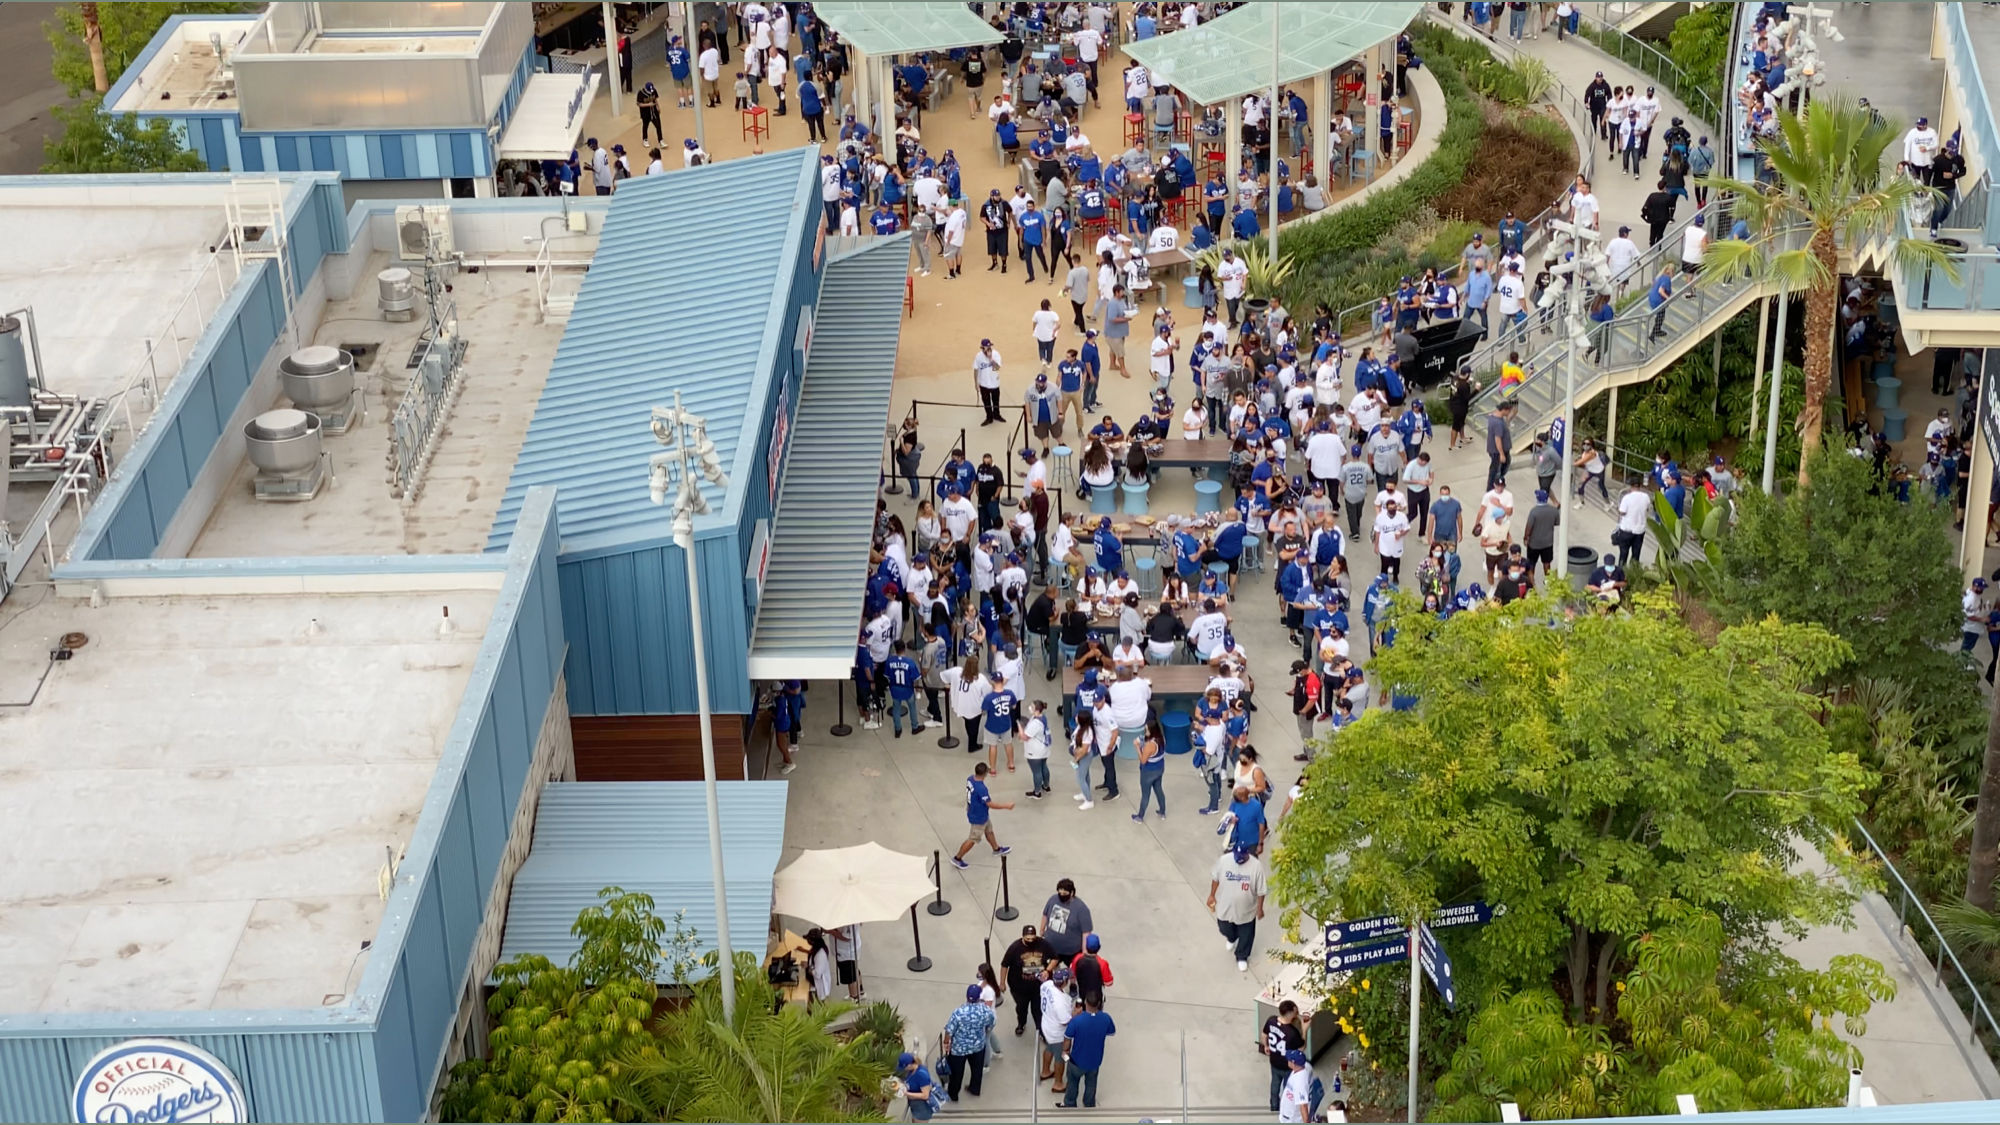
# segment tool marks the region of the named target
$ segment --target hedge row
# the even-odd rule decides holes
[[[1323,302],[1335,311],[1385,295],[1379,276],[1384,270],[1370,268],[1369,257],[1398,249],[1376,245],[1394,226],[1458,185],[1464,178],[1485,126],[1483,114],[1464,76],[1467,70],[1492,59],[1486,47],[1434,27],[1420,26],[1412,33],[1417,53],[1440,86],[1444,97],[1445,125],[1434,153],[1401,182],[1360,205],[1341,209],[1282,233],[1281,252],[1297,259],[1297,267],[1282,289],[1287,306],[1304,312]],[[1402,248],[1408,255],[1419,248]]]

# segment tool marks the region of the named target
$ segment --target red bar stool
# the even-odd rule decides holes
[[[761,140],[771,135],[768,119],[768,110],[759,104],[740,111],[741,133],[743,139],[753,141],[754,144],[761,145]]]
[[[1203,140],[1201,144],[1200,160],[1204,168],[1212,175],[1221,177],[1227,160],[1225,147],[1221,141]]]
[[[1146,139],[1146,125],[1145,116],[1141,113],[1129,113],[1124,116],[1124,127],[1123,134],[1124,144],[1129,147],[1144,146]]]
[[[1164,221],[1178,230],[1184,231],[1189,229],[1191,201],[1187,194],[1163,201],[1161,214]]]
[[[1191,143],[1193,126],[1193,115],[1188,111],[1184,109],[1176,112],[1172,139],[1182,143]]]
[[[1101,237],[1111,232],[1111,218],[1108,209],[1107,214],[1103,216],[1081,218],[1079,226],[1084,237],[1084,241],[1092,245]]]

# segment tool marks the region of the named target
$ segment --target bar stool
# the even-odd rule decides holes
[[[1211,574],[1226,582],[1231,571],[1227,562],[1218,561],[1207,564],[1206,569]]]
[[[754,105],[739,112],[743,140],[758,141],[771,135],[768,119],[768,110],[760,105]]]
[[[1123,496],[1123,513],[1131,515],[1144,515],[1148,513],[1150,484],[1125,481],[1121,485]]]
[[[1365,179],[1371,183],[1376,174],[1377,154],[1374,150],[1357,144],[1355,148],[1349,155],[1349,180],[1351,181],[1365,171]]]
[[[1263,544],[1261,535],[1246,534],[1243,540],[1242,568],[1261,572],[1263,568]]]
[[[1145,115],[1141,113],[1129,113],[1124,116],[1123,140],[1128,147],[1144,145],[1146,137]]]
[[[1188,110],[1183,108],[1176,111],[1173,136],[1176,141],[1183,143],[1189,142],[1192,136],[1193,124],[1193,114]]]
[[[1051,450],[1051,486],[1057,489],[1072,488],[1077,484],[1073,469],[1073,452],[1069,446],[1059,444]]]
[[[1149,596],[1158,595],[1162,586],[1162,578],[1158,561],[1152,557],[1142,557],[1134,560],[1133,567],[1135,581],[1141,595]]]
[[[1095,515],[1116,515],[1118,497],[1115,485],[1106,485],[1102,487],[1092,487],[1090,499],[1090,512]]]
[[[1407,151],[1413,141],[1413,115],[1414,111],[1412,107],[1405,106],[1399,108],[1397,124],[1397,142],[1400,148]]]
[[[1196,496],[1195,513],[1200,514],[1220,512],[1222,485],[1219,481],[1204,479],[1193,482]]]

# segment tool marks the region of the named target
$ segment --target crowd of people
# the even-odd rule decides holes
[[[1109,4],[986,5],[1007,36],[1000,48],[917,58],[894,70],[893,125],[880,134],[845,112],[837,41],[796,5],[771,6],[768,19],[792,19],[791,101],[769,69],[787,43],[745,27],[765,61],[761,83],[746,63],[740,96],[780,112],[832,111],[820,180],[830,232],[913,230],[917,273],[963,277],[967,233],[983,230],[987,271],[1037,283],[1012,330],[999,310],[967,363],[983,426],[1007,424],[1017,403],[1028,436],[1017,464],[952,443],[937,464],[913,413],[894,434],[891,459],[901,495],[881,499],[852,683],[863,729],[943,736],[965,756],[964,833],[946,859],[957,866],[1010,852],[1009,820],[1060,791],[1085,816],[1111,805],[1141,824],[1167,817],[1170,762],[1195,774],[1196,815],[1216,825],[1206,903],[1234,965],[1247,974],[1264,905],[1272,834],[1347,727],[1371,709],[1413,705],[1364,667],[1379,646],[1394,643],[1390,606],[1400,590],[1439,618],[1517,600],[1548,580],[1566,501],[1553,483],[1565,456],[1605,495],[1608,464],[1586,444],[1567,451],[1544,435],[1530,448],[1536,487],[1512,491],[1513,409],[1474,414],[1474,373],[1456,372],[1435,420],[1412,380],[1416,328],[1465,318],[1520,339],[1550,326],[1532,307],[1549,278],[1525,258],[1528,224],[1512,215],[1465,246],[1458,268],[1409,279],[1384,301],[1379,333],[1346,338],[1334,310],[1251,300],[1243,258],[1226,246],[1194,267],[1200,310],[1178,315],[1151,300],[1148,256],[1254,234],[1274,190],[1282,212],[1326,203],[1315,177],[1292,182],[1306,132],[1297,95],[1245,103],[1244,167],[1233,177],[1198,174],[1187,155],[1162,143],[1187,107],[1141,67],[1114,72]],[[983,1092],[987,1067],[1004,1053],[1009,1004],[1017,1037],[1032,1035],[1037,1075],[1064,1104],[1091,1106],[1117,1025],[1108,940],[1068,877],[995,965],[977,964],[935,1043],[899,1059],[900,1092],[915,1118]],[[1099,490],[1160,483],[1168,443],[1216,439],[1220,512],[1164,515],[1141,528],[1082,510]],[[1294,1006],[1257,1033],[1280,1120],[1306,1120],[1321,1102]],[[925,144],[924,115],[959,112],[957,100],[933,96],[948,78],[987,125],[1011,183],[980,192],[960,153]],[[1482,441],[1493,470],[1479,495],[1460,495],[1440,476],[1433,425],[1449,425],[1448,449]],[[1224,4],[1137,4],[1127,34],[1142,37],[1197,25]],[[806,689],[777,684],[770,705],[786,773],[795,768]],[[1182,726],[1148,678],[1171,666],[1196,669],[1201,687]],[[1147,138],[1103,157],[1085,128],[1115,127],[1121,110],[1145,117]],[[1592,572],[1585,593],[1616,603],[1636,543]],[[1128,416],[1099,400],[1106,385],[1144,377],[1144,406]],[[721,97],[700,58],[714,48],[703,39],[680,97]],[[1595,226],[1599,202],[1583,180],[1564,196],[1564,213]],[[1663,159],[1691,163],[1698,145],[1669,117]],[[1282,698],[1292,719],[1280,732],[1253,717]],[[1400,66],[1375,76],[1388,102],[1404,83]],[[1058,443],[1075,447],[1073,483],[1055,462]],[[1717,475],[1704,472],[1663,487],[1712,487]],[[1351,121],[1335,124],[1336,145],[1360,144]],[[1060,44],[1053,64],[1036,64],[1033,44]],[[1239,635],[1258,622],[1257,661]],[[1273,777],[1289,755],[1298,782]],[[1572,11],[1549,11],[1566,35]]]

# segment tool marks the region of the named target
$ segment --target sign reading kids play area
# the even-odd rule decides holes
[[[233,1072],[216,1056],[179,1040],[131,1039],[98,1053],[78,1077],[73,1102],[74,1119],[79,1123],[186,1122],[232,1123],[249,1121],[245,1091]]]

